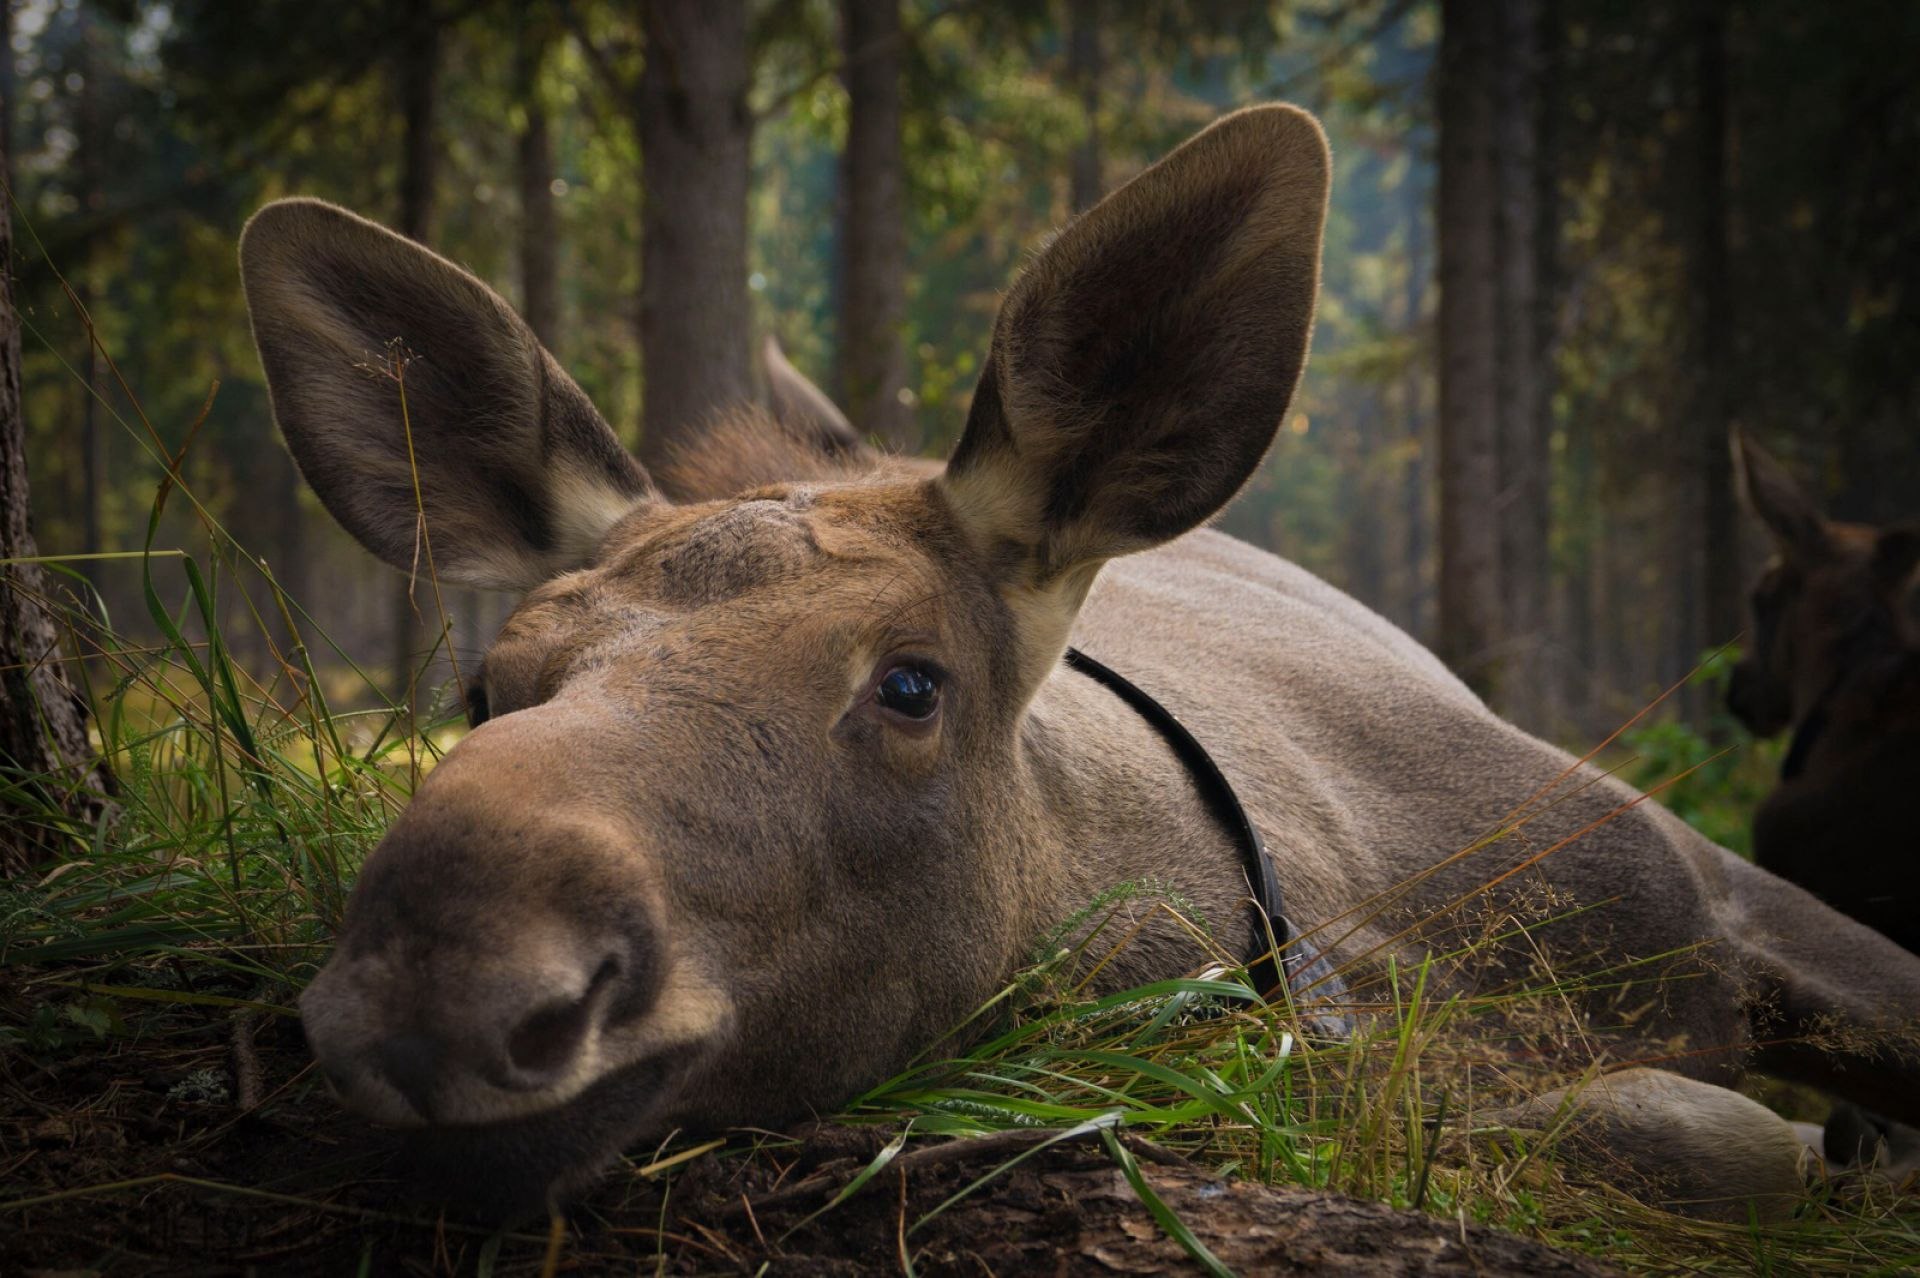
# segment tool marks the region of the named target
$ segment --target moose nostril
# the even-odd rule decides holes
[[[422,1117],[431,1119],[431,1094],[442,1056],[441,1044],[429,1036],[417,1033],[402,1033],[390,1037],[377,1049],[381,1072]]]
[[[526,1074],[549,1075],[559,1071],[574,1058],[605,1001],[605,993],[620,974],[621,964],[611,956],[601,964],[584,994],[571,1002],[550,1004],[537,1010],[524,1019],[510,1034],[507,1045],[509,1058],[514,1067]]]

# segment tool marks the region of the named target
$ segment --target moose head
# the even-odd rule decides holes
[[[1881,528],[1829,521],[1778,460],[1750,439],[1736,432],[1732,446],[1742,502],[1767,531],[1775,552],[1750,594],[1752,624],[1746,653],[1733,672],[1728,691],[1729,709],[1758,736],[1769,736],[1799,725],[1840,679],[1863,661],[1889,651],[1920,650],[1920,523]]]
[[[1094,792],[1054,746],[1077,728],[1035,704],[1103,563],[1187,533],[1223,507],[1259,464],[1293,393],[1309,344],[1328,182],[1326,143],[1309,115],[1269,106],[1226,116],[1067,227],[1034,260],[1003,302],[963,436],[943,471],[828,468],[707,502],[671,502],[504,301],[456,265],[339,208],[303,199],[268,205],[245,230],[240,262],[277,422],[303,474],[338,521],[389,565],[523,594],[469,691],[476,727],[432,772],[363,868],[334,955],[301,1001],[310,1045],[344,1103],[377,1121],[422,1131],[422,1147],[502,1202],[522,1202],[578,1180],[634,1139],[678,1127],[775,1122],[835,1102],[885,1076],[979,1005],[1051,927],[1143,869],[1085,842],[1086,812],[1135,797]],[[1154,867],[1214,919],[1241,919],[1244,880],[1177,864]],[[1162,975],[1202,956],[1172,931],[1142,945]]]

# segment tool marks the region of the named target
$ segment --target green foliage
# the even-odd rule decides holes
[[[1703,733],[1674,718],[1654,718],[1621,734],[1619,745],[1631,754],[1620,769],[1623,779],[1640,788],[1657,792],[1657,799],[1713,841],[1750,858],[1753,814],[1776,784],[1785,741],[1755,741],[1724,708],[1726,682],[1740,652],[1730,648],[1705,655],[1689,682],[1710,698],[1709,733]]]

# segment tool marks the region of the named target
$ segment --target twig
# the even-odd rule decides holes
[[[942,20],[965,7],[964,0],[957,1],[935,10],[914,26],[871,41],[848,56],[828,62],[794,84],[778,92],[762,107],[752,113],[756,124],[775,118],[795,101],[823,82],[899,47],[903,47],[920,38]]]
[[[907,1242],[907,1228],[906,1219],[908,1198],[907,1177],[906,1169],[903,1165],[899,1170],[899,1208],[897,1220],[896,1245],[903,1275],[912,1275],[914,1271]]]
[[[760,1227],[751,1202],[743,1192],[740,1196],[742,1209],[759,1243],[763,1249],[767,1246],[766,1238]]]
[[[242,1011],[234,1017],[231,1036],[231,1047],[235,1085],[235,1104],[238,1111],[248,1113],[258,1108],[262,1101],[262,1080],[261,1069],[254,1043],[254,1035],[258,1014],[250,1009]]]
[[[1384,8],[1367,27],[1318,60],[1310,67],[1270,82],[1261,89],[1260,100],[1281,98],[1306,81],[1319,79],[1334,68],[1343,64],[1361,49],[1375,43],[1392,27],[1400,22],[1413,7],[1413,0],[1397,0]]]
[[[604,90],[619,104],[630,104],[637,92],[637,85],[626,80],[614,67],[614,59],[621,55],[604,50],[591,36],[583,20],[571,3],[561,5],[561,17],[595,76],[601,83]]]

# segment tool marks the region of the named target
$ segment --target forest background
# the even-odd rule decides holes
[[[73,557],[67,578],[124,637],[145,629],[139,551],[170,452],[219,533],[181,501],[164,511],[153,545],[212,546],[228,569],[219,627],[241,662],[272,686],[285,643],[259,561],[330,639],[318,668],[349,699],[381,686],[432,713],[455,714],[438,615],[340,533],[301,484],[276,436],[247,324],[233,249],[248,214],[270,198],[303,193],[344,203],[463,262],[513,300],[642,458],[657,457],[729,398],[760,393],[759,340],[768,333],[880,443],[937,454],[958,438],[999,292],[1051,230],[1204,123],[1237,104],[1284,98],[1322,114],[1337,162],[1314,361],[1269,459],[1222,526],[1321,573],[1429,643],[1521,724],[1576,745],[1595,743],[1742,633],[1744,583],[1764,550],[1737,510],[1726,438],[1736,424],[1769,444],[1840,517],[1881,521],[1920,514],[1920,80],[1920,4],[1767,0],[1355,0],[941,3],[936,0],[566,0],[562,3],[27,0],[9,5],[5,99],[29,462],[40,551]],[[1707,673],[1659,710],[1687,753],[1732,737]],[[510,602],[462,592],[448,597],[455,653],[481,650]]]

